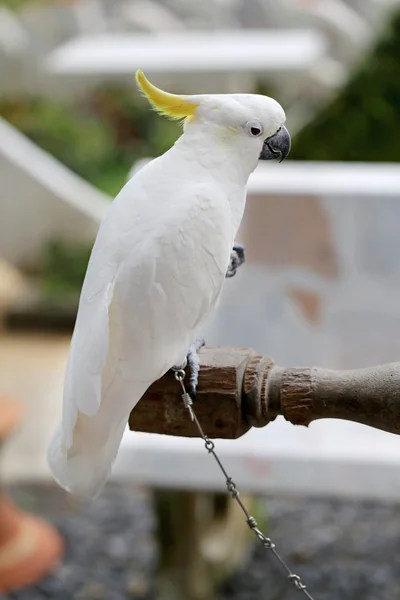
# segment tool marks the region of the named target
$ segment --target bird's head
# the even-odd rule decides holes
[[[136,74],[136,80],[139,87],[155,110],[171,119],[183,121],[185,131],[198,126],[204,131],[215,134],[222,144],[236,147],[242,153],[249,153],[257,160],[266,160],[277,159],[281,161],[289,154],[291,144],[289,132],[284,125],[286,119],[284,110],[277,101],[267,96],[252,94],[209,94],[188,96],[171,94],[161,90],[149,82],[142,71],[138,70]]]

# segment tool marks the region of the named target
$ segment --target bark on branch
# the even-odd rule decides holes
[[[396,434],[400,434],[400,362],[357,370],[337,371],[323,368],[305,367],[284,368],[275,365],[272,359],[258,354],[250,348],[221,347],[217,348],[205,348],[200,351],[201,367],[195,410],[203,429],[209,437],[233,439],[241,436],[252,427],[263,427],[280,415],[295,425],[307,425],[314,420],[324,418],[337,418],[361,423]],[[130,415],[129,424],[132,430],[179,436],[198,437],[198,433],[182,404],[180,387],[170,372],[152,385]]]

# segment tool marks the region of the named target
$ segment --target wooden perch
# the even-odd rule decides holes
[[[361,423],[396,434],[400,434],[400,362],[356,370],[339,371],[310,367],[279,367],[268,357],[259,355],[250,348],[217,347],[200,350],[201,367],[197,397],[194,407],[203,429],[210,438],[238,438],[252,427],[263,427],[280,415],[295,425],[307,425],[314,420],[324,418],[337,418]],[[132,430],[179,436],[198,437],[198,433],[182,403],[180,386],[169,371],[165,376],[152,385],[130,415],[129,424]]]

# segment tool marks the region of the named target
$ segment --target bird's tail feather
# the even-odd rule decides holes
[[[84,451],[78,452],[71,455],[71,451],[66,448],[61,425],[57,429],[50,444],[47,455],[49,466],[54,478],[60,486],[69,492],[84,500],[96,498],[102,490],[110,474],[112,465],[116,457],[123,433],[124,427],[112,434],[112,443],[104,447],[98,446],[89,447]]]
[[[117,403],[112,403],[104,398],[97,414],[91,417],[78,413],[74,429],[72,446],[68,448],[62,422],[58,427],[48,448],[47,457],[49,466],[54,478],[60,486],[81,499],[92,499],[97,497],[103,488],[110,474],[112,465],[116,458],[123,434],[128,421],[130,411],[136,403],[131,400],[121,402],[120,396]],[[142,394],[136,396],[138,402]]]

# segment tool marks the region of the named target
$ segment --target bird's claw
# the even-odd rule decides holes
[[[226,273],[226,278],[230,278],[234,276],[237,270],[245,261],[245,247],[240,244],[235,244],[233,247],[230,258],[228,269]]]
[[[198,380],[200,369],[200,360],[198,355],[198,351],[201,347],[205,345],[205,340],[199,336],[195,341],[190,347],[185,361],[183,365],[171,367],[173,371],[185,370],[187,366],[189,366],[190,372],[189,377],[189,381],[187,384],[187,390],[193,400],[195,399],[197,390]]]
[[[190,369],[190,373],[188,387],[188,392],[194,400],[196,397],[197,388],[200,369],[200,361],[198,351],[201,347],[205,345],[205,340],[199,336],[195,341],[190,347],[187,356],[187,362]]]

